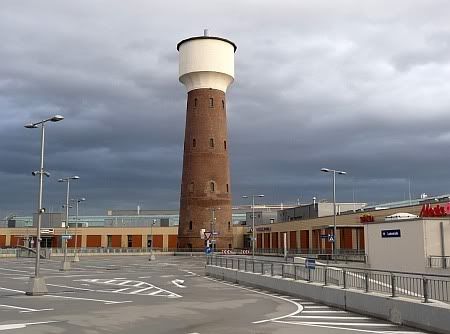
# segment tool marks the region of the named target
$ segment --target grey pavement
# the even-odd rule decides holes
[[[160,256],[154,261],[148,261],[148,256],[110,257],[81,257],[80,263],[72,263],[72,271],[59,272],[60,260],[42,260],[42,273],[46,278],[49,294],[44,296],[26,296],[28,281],[34,270],[34,259],[0,259],[0,332],[15,333],[84,333],[88,334],[105,333],[182,333],[187,334],[224,333],[349,333],[353,332],[370,333],[424,333],[410,328],[402,327],[380,320],[336,309],[313,302],[257,289],[228,283],[204,276],[205,257],[184,256]]]

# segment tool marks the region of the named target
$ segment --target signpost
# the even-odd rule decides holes
[[[328,241],[330,242],[334,242],[335,240],[335,236],[331,234],[328,234]]]
[[[306,258],[305,261],[305,268],[310,269],[315,269],[316,265],[316,262],[314,258]]]

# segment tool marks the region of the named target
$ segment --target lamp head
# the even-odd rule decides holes
[[[257,197],[264,197],[264,194],[259,194],[261,195],[257,195]]]
[[[249,196],[246,195],[242,196],[242,198],[249,198],[247,197]]]
[[[81,177],[77,176],[73,176],[71,177],[70,178],[70,179],[75,180],[79,179]]]
[[[66,180],[61,178],[57,181],[60,182],[65,182]]]
[[[330,169],[326,168],[321,168],[321,171],[324,172],[330,172]]]
[[[38,126],[34,124],[30,123],[23,126],[26,128],[30,128],[28,129],[37,128],[38,128]]]
[[[34,176],[38,175],[39,173],[39,171],[33,171],[32,174]]]
[[[43,173],[46,177],[50,177],[50,173],[46,171],[43,172]]]
[[[50,117],[50,121],[55,122],[57,122],[62,120],[65,118],[61,115],[57,115],[59,114],[55,115],[51,118]]]
[[[344,171],[338,171],[338,174],[342,175],[346,175],[348,173]]]

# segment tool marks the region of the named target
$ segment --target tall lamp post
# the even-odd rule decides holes
[[[30,283],[28,291],[25,293],[28,295],[41,295],[47,293],[48,291],[45,284],[45,279],[39,275],[40,265],[40,232],[42,217],[42,215],[45,211],[42,201],[43,195],[43,177],[45,174],[48,178],[50,174],[44,170],[44,158],[45,136],[45,123],[49,121],[56,122],[63,120],[65,118],[60,115],[54,115],[54,116],[36,123],[25,124],[25,128],[32,129],[37,128],[41,125],[41,146],[40,165],[40,169],[31,173],[34,175],[39,175],[38,211],[37,211],[38,217],[36,235],[36,249],[35,276],[30,278]]]
[[[63,271],[70,270],[71,266],[69,261],[67,261],[67,252],[68,238],[67,240],[68,235],[69,215],[69,198],[70,184],[70,180],[78,180],[80,176],[69,176],[71,177],[67,177],[59,179],[58,182],[67,182],[66,201],[65,207],[66,211],[65,233],[64,242],[64,256],[62,264],[60,270]]]
[[[334,170],[335,169],[322,168],[321,171],[327,173],[333,173],[333,230],[332,251],[332,257],[334,260],[335,256],[335,248],[337,235],[336,222],[336,174],[341,175],[345,175],[348,173],[344,171]]]
[[[156,219],[153,219],[153,220],[150,227],[150,237],[151,235],[150,244],[150,259],[148,260],[152,261],[155,260],[155,255],[153,253],[153,227],[156,223]]]
[[[77,239],[78,241],[77,234],[77,229],[79,221],[79,203],[84,201],[86,200],[83,196],[82,198],[76,199],[71,199],[71,201],[76,202],[76,217],[75,234],[75,238],[74,255],[73,262],[78,262],[80,261],[79,257],[77,253]]]
[[[251,197],[252,199],[252,258],[254,258],[255,254],[255,243],[256,239],[255,226],[255,216],[254,212],[255,202],[255,197],[259,197],[260,198],[264,197],[263,193],[258,195],[245,195],[241,197],[243,198],[247,198]]]
[[[216,249],[215,244],[216,246],[216,239],[215,241],[216,235],[215,226],[217,218],[216,217],[216,210],[221,210],[221,208],[220,207],[216,208],[214,207],[212,208],[208,208],[209,211],[210,209],[212,216],[210,226],[211,224],[210,231],[211,233],[210,238],[212,238],[210,241],[210,245],[211,251],[213,254]]]

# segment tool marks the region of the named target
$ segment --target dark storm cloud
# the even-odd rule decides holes
[[[108,208],[129,208],[138,205],[147,208],[178,208],[185,115],[185,89],[177,80],[178,63],[176,43],[186,37],[201,34],[203,28],[209,28],[211,33],[236,41],[236,81],[228,92],[229,139],[234,202],[241,203],[240,194],[264,193],[268,202],[283,203],[330,197],[330,178],[319,171],[321,167],[345,169],[350,175],[338,179],[338,199],[377,202],[405,199],[410,178],[414,196],[424,192],[435,194],[448,193],[450,174],[448,166],[450,87],[450,26],[447,15],[450,5],[445,1],[424,2],[420,1],[343,1],[335,5],[327,1],[282,1],[211,2],[201,1],[160,3],[144,1],[88,1],[64,2],[53,0],[34,2],[3,1],[0,16],[0,108],[2,115],[0,126],[0,217],[10,213],[30,214],[35,206],[37,182],[30,174],[39,164],[39,131],[25,130],[22,124],[59,113],[66,117],[65,121],[47,126],[46,167],[53,174],[46,182],[45,202],[47,207],[59,210],[65,191],[64,185],[56,182],[59,177],[76,174],[82,178],[72,186],[73,196],[87,196],[85,211],[102,214]]]

